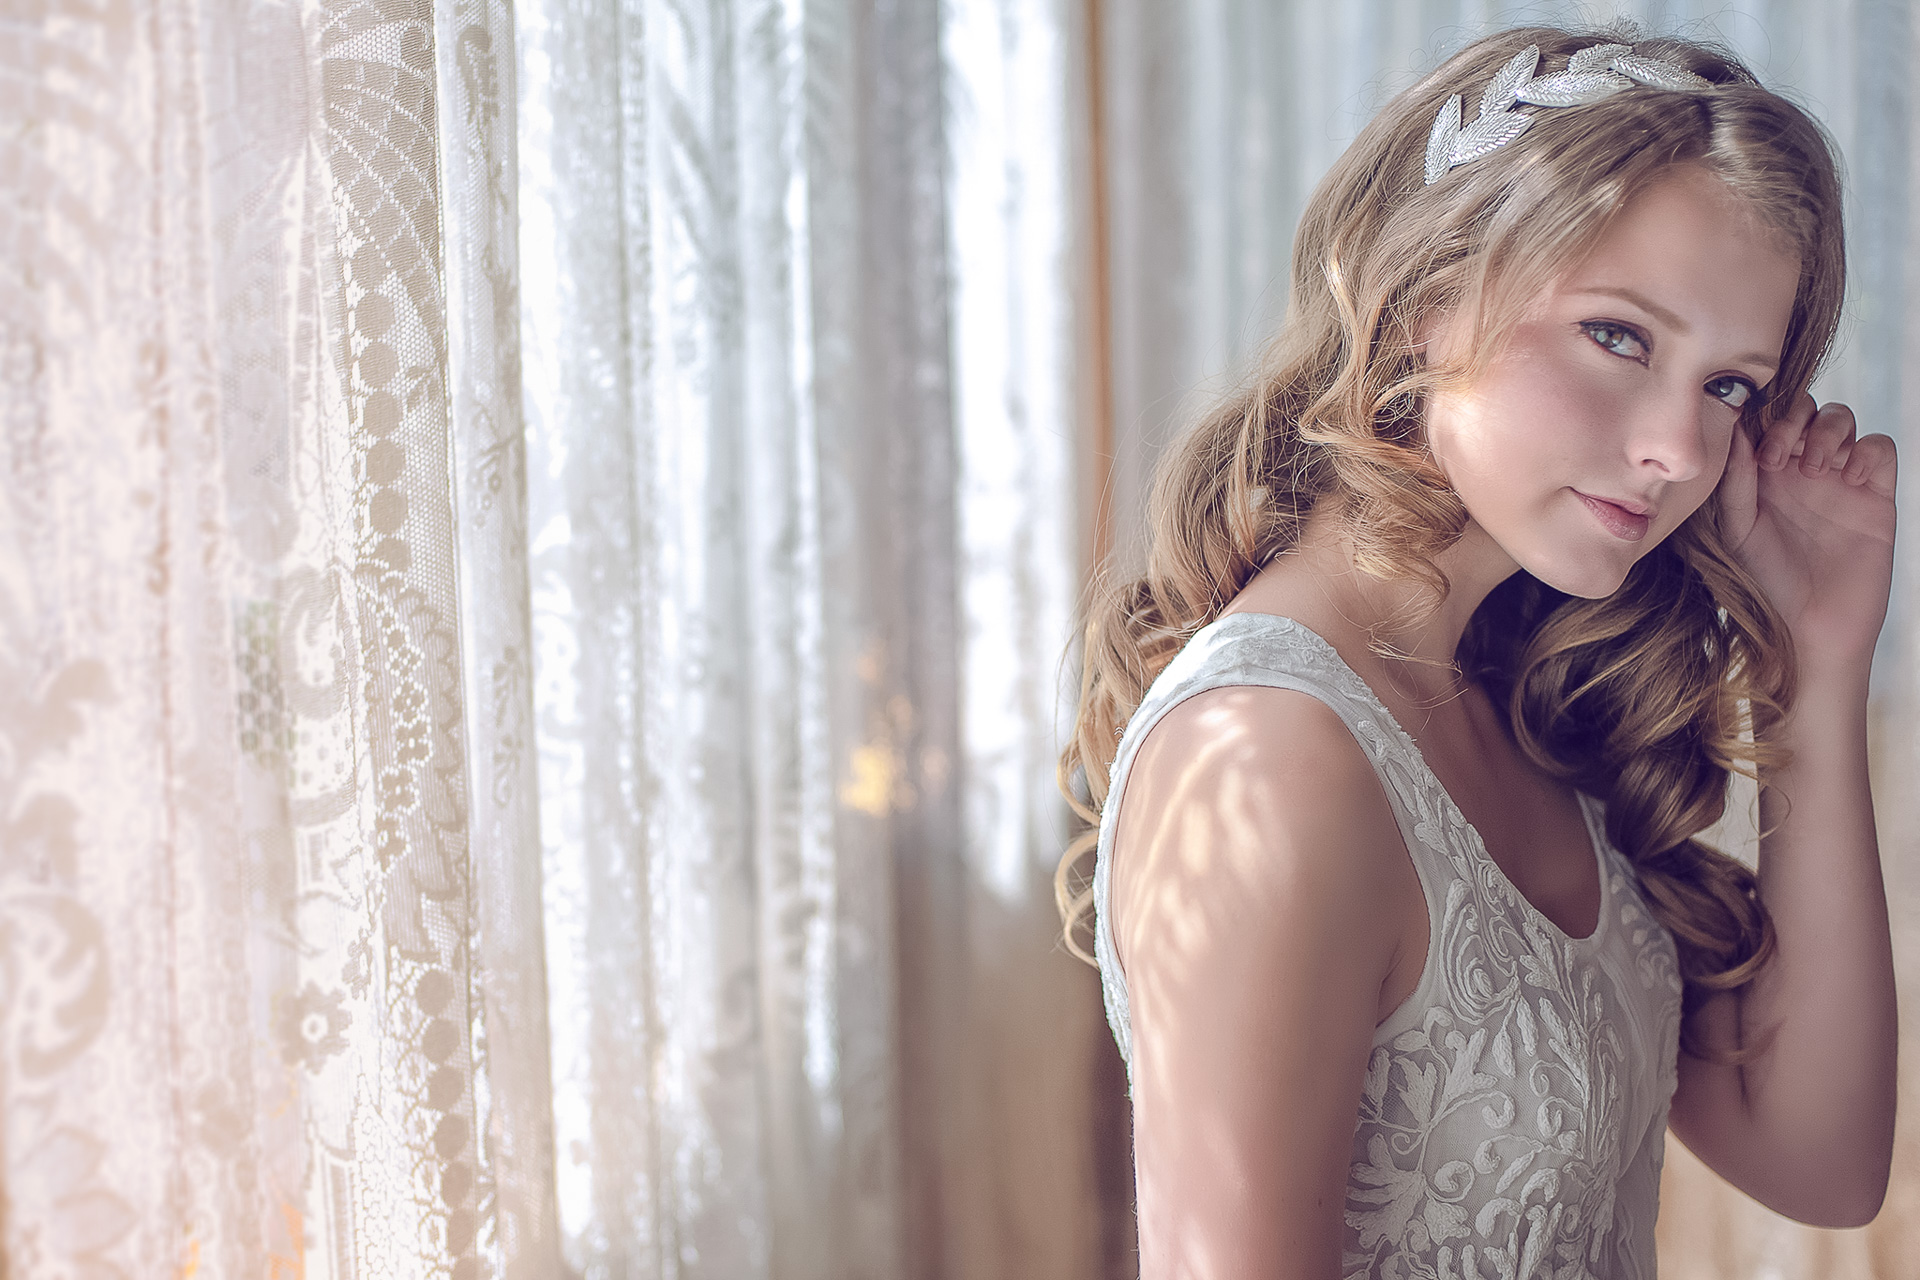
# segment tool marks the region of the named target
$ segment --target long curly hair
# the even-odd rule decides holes
[[[1333,503],[1360,569],[1378,578],[1422,581],[1436,605],[1448,586],[1433,559],[1461,534],[1468,515],[1425,448],[1421,409],[1431,392],[1467,386],[1497,355],[1531,303],[1594,247],[1620,209],[1675,165],[1698,165],[1721,178],[1749,212],[1799,254],[1802,272],[1779,367],[1768,396],[1745,407],[1740,428],[1757,433],[1769,411],[1792,405],[1828,354],[1839,319],[1845,272],[1839,174],[1823,129],[1724,50],[1683,39],[1535,27],[1508,30],[1471,44],[1381,109],[1315,189],[1295,234],[1288,313],[1246,386],[1205,413],[1159,463],[1149,502],[1145,574],[1104,573],[1088,598],[1075,729],[1060,759],[1060,784],[1086,826],[1065,852],[1055,880],[1068,946],[1079,955],[1092,907],[1085,857],[1093,849],[1119,734],[1156,675],[1272,558],[1296,542],[1309,511]],[[1605,599],[1572,598],[1521,572],[1493,591],[1474,615],[1455,654],[1461,670],[1486,690],[1522,751],[1543,770],[1606,802],[1608,838],[1633,861],[1652,910],[1675,937],[1685,986],[1683,1047],[1702,1054],[1691,1015],[1710,994],[1746,985],[1774,952],[1773,928],[1749,868],[1695,838],[1724,813],[1730,775],[1779,763],[1773,729],[1793,698],[1790,633],[1719,536],[1717,495],[1635,566],[1620,589]],[[1430,121],[1453,93],[1473,102],[1501,65],[1531,44],[1541,49],[1540,75],[1561,68],[1576,49],[1611,40],[1690,69],[1713,86],[1695,94],[1636,88],[1579,108],[1541,110],[1519,139],[1426,185],[1424,157]],[[1433,317],[1472,315],[1473,337],[1454,366],[1423,359],[1418,336]]]

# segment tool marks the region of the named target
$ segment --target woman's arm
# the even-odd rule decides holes
[[[1739,1068],[1683,1057],[1671,1127],[1709,1165],[1767,1206],[1816,1226],[1855,1226],[1874,1218],[1884,1196],[1891,1156],[1896,1087],[1896,1010],[1889,925],[1867,773],[1867,676],[1891,581],[1895,451],[1885,436],[1854,440],[1852,416],[1837,405],[1814,414],[1810,398],[1762,441],[1763,449],[1780,442],[1787,464],[1757,467],[1741,433],[1728,469],[1729,505],[1757,513],[1739,552],[1793,630],[1798,674],[1798,696],[1779,736],[1792,761],[1761,778],[1759,882],[1779,939],[1776,957],[1738,996],[1713,999],[1701,1013],[1708,1044],[1766,1044],[1759,1056]]]
[[[1759,1201],[1796,1219],[1826,1227],[1860,1226],[1876,1214],[1884,1195],[1892,1146],[1895,1094],[1896,1013],[1889,929],[1866,772],[1864,673],[1806,672],[1785,739],[1794,752],[1794,764],[1763,779],[1759,876],[1763,900],[1773,916],[1779,945],[1775,958],[1738,998],[1716,998],[1703,1013],[1707,1043],[1730,1046],[1774,1032],[1767,1051],[1743,1067],[1728,1067],[1683,1056],[1671,1127],[1708,1164]]]
[[[1408,948],[1424,963],[1426,907],[1416,874],[1373,770],[1337,715],[1307,694],[1236,686],[1202,693],[1175,708],[1151,731],[1130,773],[1114,846],[1114,934],[1129,988],[1133,1038],[1133,1100],[1142,1280],[1259,1277],[1338,1277],[1346,1185],[1366,1062],[1385,981]],[[1421,934],[1408,942],[1397,934],[1411,917]]]

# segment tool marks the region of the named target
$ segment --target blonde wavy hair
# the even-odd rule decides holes
[[[1066,850],[1055,879],[1068,945],[1079,956],[1092,905],[1084,858],[1093,849],[1119,734],[1156,675],[1277,554],[1295,543],[1309,510],[1336,503],[1359,568],[1378,578],[1426,582],[1436,605],[1448,586],[1433,559],[1463,531],[1468,515],[1425,449],[1421,407],[1431,391],[1470,384],[1557,275],[1590,252],[1620,209],[1675,165],[1699,165],[1722,179],[1750,213],[1799,253],[1802,273],[1778,372],[1763,403],[1749,402],[1741,422],[1751,432],[1796,400],[1828,353],[1838,323],[1845,276],[1840,183],[1822,128],[1721,49],[1683,39],[1533,27],[1505,31],[1472,44],[1384,106],[1327,174],[1309,200],[1294,240],[1289,310],[1248,385],[1206,413],[1160,461],[1151,491],[1145,575],[1103,574],[1087,605],[1077,721],[1060,761],[1060,785],[1087,826]],[[1751,870],[1694,837],[1724,813],[1730,775],[1778,763],[1774,727],[1793,697],[1789,631],[1720,538],[1717,495],[1638,564],[1607,599],[1571,598],[1520,571],[1490,595],[1471,620],[1456,655],[1461,671],[1486,689],[1524,753],[1541,768],[1605,802],[1609,839],[1633,861],[1652,910],[1676,938],[1690,1016],[1709,995],[1747,984],[1774,952],[1774,933]],[[1505,61],[1536,44],[1545,75],[1586,45],[1617,40],[1697,73],[1714,87],[1692,94],[1635,88],[1586,107],[1540,110],[1525,135],[1427,185],[1423,161],[1430,122],[1451,94],[1473,101]],[[1424,362],[1417,337],[1435,316],[1472,316],[1473,337],[1456,367]],[[1701,1054],[1689,1015],[1682,1045]]]

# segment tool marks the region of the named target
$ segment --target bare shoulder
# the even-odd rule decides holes
[[[1336,713],[1306,693],[1238,685],[1199,693],[1168,712],[1143,741],[1120,798],[1110,907],[1130,998],[1135,1146],[1142,1275],[1337,1275],[1354,1121],[1385,984],[1400,959],[1409,894],[1420,900],[1419,885],[1388,802],[1369,761]],[[1424,929],[1424,900],[1413,913]]]
[[[1137,753],[1126,784],[1112,852],[1115,938],[1124,963],[1142,936],[1161,933],[1175,915],[1188,921],[1204,916],[1243,940],[1251,930],[1285,929],[1297,936],[1304,915],[1355,943],[1377,942],[1385,965],[1396,940],[1381,924],[1381,892],[1416,885],[1397,824],[1369,759],[1335,711],[1307,693],[1259,686],[1229,686],[1204,691],[1175,706],[1152,728]]]

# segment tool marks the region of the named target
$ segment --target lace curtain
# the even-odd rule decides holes
[[[1099,1029],[1093,976],[1058,951],[1047,877],[1065,829],[1050,770],[1074,580],[1071,281],[1065,10],[1042,0],[940,10],[831,0],[530,0],[27,0],[0,13],[0,337],[7,470],[0,491],[0,1187],[0,1272],[20,1277],[815,1276],[1086,1274],[1093,1220],[1085,1079]]]
[[[1083,1079],[1098,1022],[1087,975],[1056,948],[1048,872],[1066,831],[1050,777],[1062,653],[1073,597],[1070,394],[1064,44],[1058,5],[864,6],[830,2],[586,7],[537,1],[521,8],[523,346],[529,405],[530,536],[560,1217],[580,1256],[643,1274],[843,1276],[1077,1274],[1090,1224]]]

